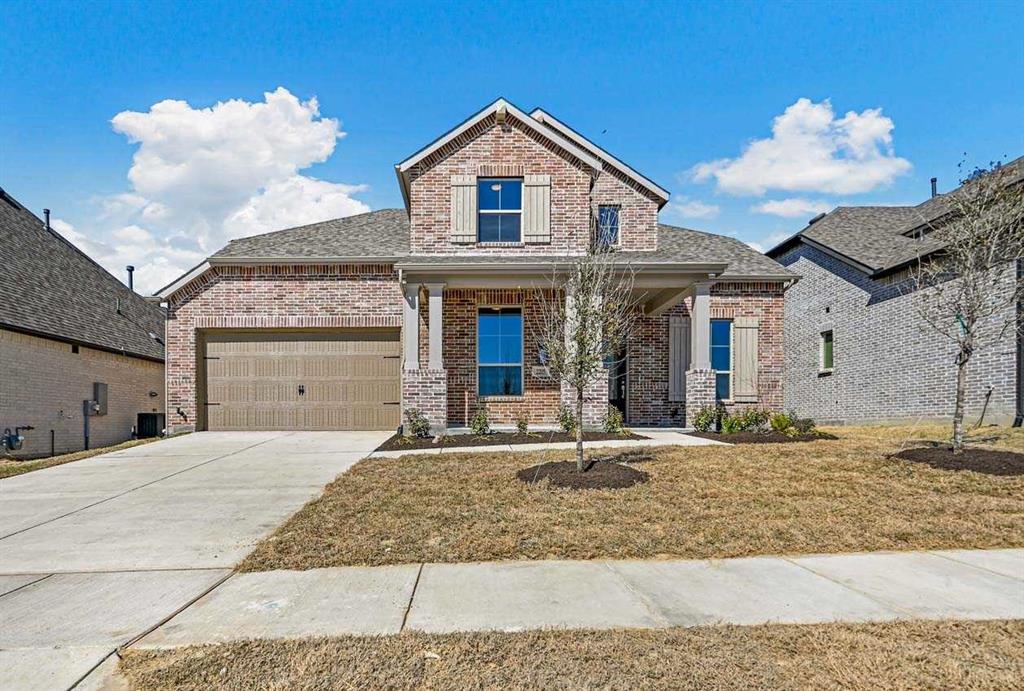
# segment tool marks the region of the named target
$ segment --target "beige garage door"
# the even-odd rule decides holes
[[[208,430],[389,430],[398,427],[400,416],[400,344],[398,331],[353,330],[313,332],[212,332],[205,335],[206,425]]]

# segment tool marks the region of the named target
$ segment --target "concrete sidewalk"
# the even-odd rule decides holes
[[[691,436],[679,430],[655,429],[632,429],[636,434],[648,437],[647,439],[631,439],[595,441],[584,442],[586,450],[591,451],[595,449],[610,448],[677,446],[704,446],[709,445],[732,446],[723,442]],[[368,456],[372,458],[396,458],[407,455],[506,452],[525,452],[545,450],[568,450],[575,449],[575,442],[541,442],[528,444],[473,446],[444,447],[390,451],[375,451]]]
[[[359,634],[395,634],[405,630],[444,632],[554,628],[651,628],[721,624],[860,622],[902,619],[973,619],[1024,618],[1024,549],[854,554],[682,561],[551,561],[408,565],[237,574],[140,641],[138,647],[166,647],[244,639]]]

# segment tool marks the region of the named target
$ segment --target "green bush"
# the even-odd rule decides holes
[[[528,434],[529,430],[529,416],[525,411],[519,410],[515,416],[515,421],[517,432],[524,435]]]
[[[615,406],[609,404],[603,423],[603,428],[606,433],[617,434],[621,434],[625,432],[625,426],[622,412]]]
[[[431,436],[430,425],[429,421],[419,408],[410,408],[405,411],[406,424],[404,430],[405,436],[411,437],[424,438]]]
[[[568,434],[573,434],[576,430],[576,419],[575,414],[571,407],[564,402],[559,406],[558,415],[558,423],[562,431]]]
[[[744,422],[741,414],[726,414],[721,417],[720,425],[721,425],[721,434],[732,434],[744,431]]]
[[[479,407],[476,411],[470,423],[471,430],[475,435],[480,436],[487,435],[490,431],[490,427],[487,412],[485,407]]]
[[[767,427],[769,416],[767,411],[755,409],[748,409],[744,411],[731,414],[724,414],[721,418],[721,432],[724,434],[730,434],[747,431],[765,431]]]
[[[794,419],[792,415],[782,412],[778,412],[771,415],[770,420],[771,430],[782,433],[786,433],[793,427]]]
[[[716,426],[718,418],[718,412],[714,407],[706,406],[697,411],[694,417],[692,424],[695,430],[701,432],[706,432],[713,431]]]

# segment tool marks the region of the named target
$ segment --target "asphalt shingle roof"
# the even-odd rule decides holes
[[[462,255],[409,255],[409,222],[405,211],[400,209],[386,209],[368,213],[250,237],[232,241],[227,247],[212,255],[211,259],[358,258],[400,258],[402,264],[485,264],[527,262],[567,262],[569,257],[552,255],[506,256]],[[659,224],[659,249],[651,252],[622,252],[618,255],[625,260],[650,263],[725,262],[729,265],[723,277],[750,276],[788,278],[794,275],[773,260],[757,252],[737,239],[688,229]]]
[[[942,248],[941,232],[928,233],[920,237],[913,237],[913,231],[937,222],[950,212],[949,197],[958,193],[959,189],[931,198],[916,206],[884,206],[838,207],[767,252],[771,256],[777,256],[795,241],[802,237],[819,244],[877,273],[900,266]],[[1018,182],[1024,177],[1024,156],[1004,165],[1014,171],[1011,180]]]
[[[0,326],[156,360],[164,360],[164,316],[162,310],[132,291],[57,233],[47,229],[41,220],[0,189],[0,256],[4,257],[0,281]],[[161,341],[154,340],[149,333],[155,334]]]
[[[234,240],[210,258],[327,258],[332,257],[387,258],[407,255],[409,250],[409,224],[406,212],[400,208],[375,211]]]

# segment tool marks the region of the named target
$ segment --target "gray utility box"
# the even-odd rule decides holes
[[[94,382],[93,389],[93,400],[95,403],[95,415],[102,416],[107,414],[108,410],[108,384],[100,382]]]

